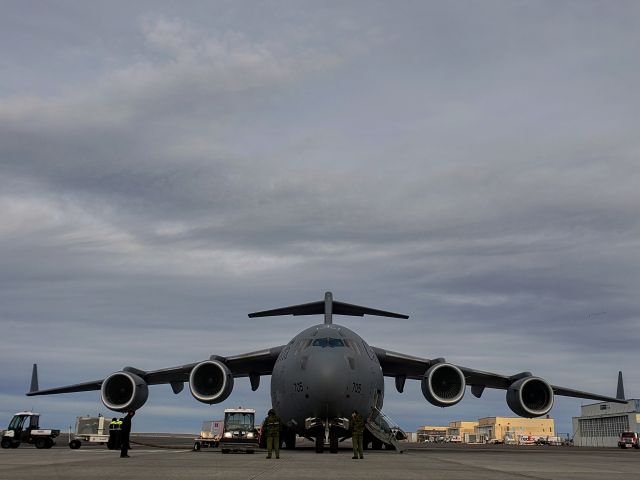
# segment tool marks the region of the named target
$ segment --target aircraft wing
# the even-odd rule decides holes
[[[445,363],[444,358],[428,359],[391,351],[376,347],[372,347],[381,365],[384,376],[395,377],[398,390],[401,391],[404,384],[404,379],[422,380],[427,370],[432,366],[439,363]],[[511,375],[505,375],[473,369],[467,367],[456,365],[462,371],[467,385],[471,386],[472,394],[479,398],[485,388],[489,388],[506,390],[514,382],[524,377],[533,375],[529,372],[524,372]],[[621,403],[627,403],[627,400],[612,397],[568,388],[560,386],[550,385],[555,395],[586,399],[598,401],[605,401]]]
[[[234,377],[246,377],[252,375],[270,375],[276,360],[284,346],[278,346],[273,348],[225,357],[219,356],[213,356],[209,359],[215,359],[225,364],[229,369]],[[189,381],[189,375],[191,371],[199,362],[150,371],[144,371],[131,367],[126,367],[122,370],[134,373],[144,380],[148,385],[165,384],[171,384],[175,391],[179,392],[183,383]],[[31,389],[26,395],[31,396],[67,393],[100,390],[104,379],[42,390],[38,389],[37,370],[34,364]]]

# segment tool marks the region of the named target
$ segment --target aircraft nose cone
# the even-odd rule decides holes
[[[316,414],[321,414],[336,415],[338,407],[345,395],[348,384],[349,378],[348,366],[343,354],[338,352],[329,350],[330,351],[318,351],[309,356],[306,369],[309,388],[309,395],[322,411]]]

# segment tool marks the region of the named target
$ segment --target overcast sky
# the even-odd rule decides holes
[[[327,289],[342,301],[406,313],[410,320],[340,317],[334,320],[357,331],[370,345],[506,374],[529,370],[555,384],[614,395],[618,370],[624,370],[627,397],[640,397],[639,349],[640,233],[640,3],[631,1],[304,2],[300,1],[104,2],[0,1],[0,365],[0,423],[19,410],[33,408],[43,413],[43,424],[65,428],[80,414],[110,414],[95,393],[26,398],[32,362],[39,363],[41,389],[101,378],[128,365],[148,370],[281,345],[321,317],[246,318],[248,312],[322,299]],[[269,406],[269,377],[263,377],[259,391],[252,393],[247,379],[238,380],[233,394],[221,405],[207,406],[194,400],[187,389],[176,397],[168,386],[151,387],[149,402],[136,418],[134,430],[196,432],[204,419],[220,417],[223,408],[240,405],[257,408],[261,417]],[[421,395],[419,382],[410,381],[401,395],[388,380],[384,411],[406,428],[510,413],[502,391],[487,391],[480,401],[468,393],[461,403],[446,410],[431,406]],[[580,400],[557,398],[553,412],[559,432],[570,432],[571,416],[579,415]]]

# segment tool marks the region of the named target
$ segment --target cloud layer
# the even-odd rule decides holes
[[[84,4],[69,4],[67,11],[35,16],[22,3],[10,4],[0,24],[4,79],[0,94],[0,361],[12,367],[2,372],[2,415],[33,405],[63,424],[92,408],[104,411],[96,394],[27,400],[24,396],[32,362],[40,362],[42,387],[99,378],[126,365],[152,369],[282,344],[314,321],[309,318],[246,319],[249,311],[320,299],[325,290],[333,290],[337,299],[411,314],[410,321],[388,322],[374,318],[341,320],[375,346],[506,373],[531,370],[557,384],[613,394],[617,370],[625,371],[628,396],[640,395],[633,359],[640,339],[638,301],[640,246],[638,132],[637,4],[622,2],[614,12],[592,2],[510,5],[488,2],[451,5],[405,2],[400,7],[376,2],[328,5],[196,3],[179,13],[170,5],[155,2],[88,9]],[[416,383],[400,396],[389,383],[385,410],[407,428],[448,420],[509,413],[499,391],[440,412],[423,401]],[[168,389],[154,388],[148,417],[139,419],[141,429],[197,430],[201,418],[219,415],[223,408],[198,405],[185,393],[175,398]],[[242,381],[228,402],[268,408],[268,380],[255,395]],[[578,412],[576,400],[560,400],[554,413],[562,430]]]

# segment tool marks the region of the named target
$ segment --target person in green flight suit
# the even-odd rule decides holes
[[[280,445],[280,440],[281,422],[279,418],[275,413],[274,409],[270,409],[263,423],[263,434],[266,435],[267,441],[267,454],[266,458],[268,459],[272,458],[272,453],[275,449],[275,455],[276,459],[279,459]]]
[[[354,410],[351,417],[350,428],[352,435],[353,455],[352,459],[363,459],[363,437],[365,425],[363,417],[356,411]]]

